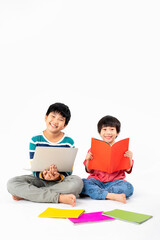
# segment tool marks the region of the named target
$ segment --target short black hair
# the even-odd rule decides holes
[[[52,112],[56,112],[61,114],[65,119],[65,125],[67,125],[70,120],[71,116],[71,114],[70,110],[68,106],[62,103],[56,102],[58,103],[55,103],[49,106],[48,111],[47,109],[46,116],[47,116]]]
[[[117,118],[107,115],[100,119],[97,125],[98,131],[100,133],[102,128],[105,127],[109,126],[117,128],[116,129],[118,134],[120,132],[121,124],[119,120]]]

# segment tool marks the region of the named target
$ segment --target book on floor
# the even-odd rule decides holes
[[[153,216],[144,214],[133,212],[117,209],[114,210],[105,212],[103,212],[103,215],[108,216],[119,219],[120,220],[121,220],[137,223],[139,224],[144,222],[151,218]]]
[[[37,217],[48,218],[77,218],[86,210],[82,209],[67,209],[51,208],[50,207],[48,208]]]
[[[70,221],[74,223],[81,223],[94,222],[103,221],[114,220],[114,218],[112,217],[102,215],[103,211],[99,212],[94,212],[88,213],[84,213],[78,218],[69,218]]]
[[[89,161],[88,168],[91,169],[102,171],[109,173],[112,173],[121,170],[130,169],[131,167],[130,159],[129,158],[124,156],[125,152],[128,151],[129,145],[129,138],[124,139],[117,142],[112,145],[112,146],[108,143],[104,141],[93,138],[91,140],[91,152],[93,155],[93,159]]]

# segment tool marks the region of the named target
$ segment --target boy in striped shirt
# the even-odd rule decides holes
[[[81,192],[83,187],[83,183],[81,179],[77,176],[72,175],[72,172],[58,172],[56,165],[51,165],[49,169],[41,172],[35,172],[31,175],[26,175],[12,178],[8,182],[7,186],[10,193],[11,193],[14,200],[19,200],[24,199],[36,202],[43,202],[64,203],[69,204],[75,207],[76,198]],[[32,161],[37,146],[60,147],[74,147],[74,143],[73,139],[65,135],[63,131],[68,124],[70,119],[71,115],[69,108],[64,104],[60,103],[55,103],[50,106],[47,111],[45,118],[46,125],[46,129],[40,134],[33,137],[30,142],[29,149],[30,160]]]

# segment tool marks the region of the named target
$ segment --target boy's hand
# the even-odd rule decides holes
[[[89,151],[87,154],[85,159],[88,160],[94,159],[93,158],[93,156],[91,152]]]
[[[51,165],[49,169],[49,170],[53,176],[55,174],[58,172],[56,165]]]
[[[43,171],[43,175],[44,179],[50,181],[54,181],[59,180],[60,174],[58,171],[56,166],[55,165],[51,165],[49,169],[50,170],[45,170]]]
[[[124,156],[129,158],[130,160],[130,164],[132,168],[132,163],[133,153],[132,152],[128,150],[128,151],[125,152]],[[130,171],[130,169],[127,169],[127,171]]]
[[[88,169],[88,167],[89,161],[93,159],[93,156],[91,152],[89,151],[87,154],[85,159],[88,160],[86,162],[86,166],[85,166],[87,171],[90,172],[91,170],[92,169]]]

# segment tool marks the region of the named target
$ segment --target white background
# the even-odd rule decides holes
[[[70,136],[75,140],[76,145],[79,149],[74,169],[74,173],[82,177],[87,176],[84,170],[83,163],[86,153],[90,146],[90,137],[98,137],[97,128],[97,123],[100,118],[106,115],[113,115],[121,121],[122,127],[118,140],[130,136],[130,148],[133,152],[135,161],[134,172],[127,178],[134,186],[136,192],[124,209],[137,211],[154,215],[153,219],[140,226],[120,225],[116,222],[109,225],[108,236],[123,237],[129,235],[131,240],[132,235],[131,231],[138,228],[140,239],[149,239],[155,234],[152,239],[156,239],[160,223],[160,209],[159,170],[160,166],[159,151],[160,119],[159,106],[160,100],[159,91],[160,69],[160,5],[159,1],[107,1],[87,0],[76,1],[50,0],[40,1],[35,0],[29,1],[19,0],[0,0],[0,106],[1,116],[0,120],[1,172],[0,176],[2,216],[4,220],[4,232],[9,236],[20,238],[23,234],[29,239],[28,229],[36,229],[34,237],[45,236],[46,231],[52,235],[52,230],[47,229],[48,224],[56,226],[57,231],[53,231],[56,237],[86,237],[90,236],[101,239],[106,239],[107,229],[107,224],[101,223],[80,226],[74,227],[64,220],[48,221],[43,219],[37,220],[37,216],[42,210],[51,205],[35,204],[23,201],[14,203],[6,189],[7,180],[14,176],[27,173],[22,169],[28,164],[28,143],[31,137],[45,129],[44,117],[49,105],[55,102],[61,102],[69,105],[72,115],[71,120],[65,131]],[[77,199],[77,208],[83,207],[87,211],[106,210],[125,207],[117,203],[88,200],[89,204]],[[68,229],[67,233],[61,231],[61,226]],[[6,230],[12,225],[11,231]],[[102,203],[106,208],[100,208]],[[114,229],[119,229],[120,235]],[[96,231],[89,232],[90,228]],[[21,230],[16,230],[22,225]],[[100,233],[96,230],[100,227]]]

